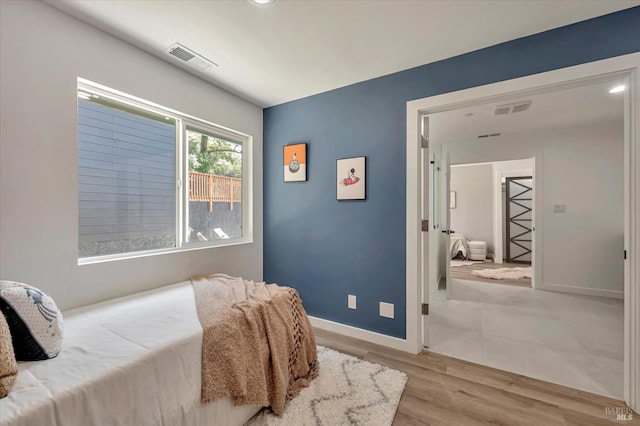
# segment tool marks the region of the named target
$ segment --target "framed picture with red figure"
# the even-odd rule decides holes
[[[362,200],[366,199],[365,186],[366,173],[365,175],[366,156],[338,159],[336,168],[337,172],[337,200]]]

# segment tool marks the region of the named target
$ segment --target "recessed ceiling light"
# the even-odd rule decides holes
[[[624,85],[621,85],[613,87],[609,92],[611,94],[624,92],[624,91],[626,87]]]
[[[249,0],[253,3],[261,5],[265,5],[268,4],[273,3],[274,0]]]

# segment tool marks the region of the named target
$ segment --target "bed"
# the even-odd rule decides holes
[[[451,259],[459,259],[466,260],[468,256],[469,251],[468,242],[464,235],[463,234],[450,234],[450,255]]]
[[[63,350],[57,357],[50,360],[20,363],[18,376],[9,395],[0,400],[0,426],[58,425],[242,425],[260,410],[259,406],[234,406],[230,398],[223,398],[207,404],[201,404],[201,373],[202,329],[198,319],[191,282],[183,282],[174,285],[96,305],[65,312]]]

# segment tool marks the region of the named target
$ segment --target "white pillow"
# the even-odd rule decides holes
[[[33,286],[13,281],[0,281],[0,309],[6,318],[11,334],[15,356],[18,361],[28,361],[48,359],[57,356],[61,349],[63,334],[63,316],[52,298]]]

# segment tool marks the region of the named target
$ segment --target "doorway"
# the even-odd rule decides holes
[[[534,192],[533,188],[534,158],[520,160],[457,164],[451,165],[450,176],[450,188],[456,199],[450,206],[451,247],[449,272],[452,279],[481,282],[489,284],[509,285],[532,288],[532,263],[534,256],[533,238],[534,218]],[[511,202],[507,203],[508,181],[522,182],[528,186],[528,190],[510,191]],[[516,262],[502,254],[511,253]],[[508,240],[513,240],[511,244],[514,248],[507,245]]]
[[[623,297],[623,261],[617,257],[624,247],[623,186],[624,111],[622,98],[608,94],[608,90],[618,82],[612,79],[541,94],[532,94],[430,115],[430,133],[433,143],[441,143],[443,151],[454,165],[444,177],[449,180],[451,193],[456,193],[456,204],[449,205],[446,236],[459,251],[451,253],[451,266],[460,257],[489,267],[471,271],[471,277],[446,280],[451,285],[450,298],[431,302],[433,339],[428,343],[430,351],[620,399],[623,395],[623,300],[606,298],[606,291],[598,298],[588,296],[594,291],[614,289]],[[535,204],[533,174],[515,174],[505,177],[505,225],[504,264],[493,264],[491,253],[502,241],[491,241],[491,223],[498,221],[484,215],[493,210],[491,191],[494,162],[467,164],[468,160],[500,160],[506,151],[508,156],[532,156],[542,167],[535,175],[538,189]],[[508,287],[474,279],[479,276],[499,283],[506,279],[532,277],[531,263],[535,253],[545,258],[539,288]],[[506,105],[528,105],[527,109],[509,116],[496,113]],[[534,204],[543,224],[535,230],[542,250],[534,250]],[[550,105],[565,102],[561,109],[573,111],[566,119],[559,120]],[[598,115],[588,114],[590,107],[583,99],[590,99],[598,105]],[[483,135],[487,130],[496,135],[490,140],[469,137],[476,133]],[[595,328],[612,340],[597,341],[592,338]],[[585,329],[585,311],[594,318]],[[608,155],[602,152],[602,140],[607,140]],[[605,238],[615,239],[616,245],[606,246]],[[584,275],[579,270],[584,263],[590,266]],[[501,209],[495,209],[494,214],[502,218]],[[463,122],[466,128],[464,133],[458,130]],[[592,254],[584,247],[596,247]],[[483,181],[490,190],[483,190]],[[462,175],[457,181],[455,171]]]
[[[629,83],[638,84],[638,61],[640,55],[634,54],[623,57],[574,67],[570,69],[554,71],[540,75],[525,77],[511,81],[466,90],[448,95],[442,95],[408,103],[408,129],[417,128],[417,117],[412,117],[412,111],[434,112],[458,108],[466,102],[473,103],[475,99],[484,102],[488,99],[499,100],[506,99],[501,94],[529,89],[535,91],[554,90],[569,80],[575,84],[583,84],[585,79],[621,70],[619,75]],[[631,109],[626,109],[625,134],[624,174],[625,200],[625,250],[632,252],[633,262],[625,262],[625,276],[624,293],[632,298],[625,311],[625,377],[637,377],[637,348],[635,343],[637,336],[632,333],[631,322],[636,326],[637,317],[634,313],[638,310],[639,299],[636,286],[637,264],[637,218],[634,201],[638,196],[638,189],[631,177],[636,169],[638,160],[637,152],[634,148],[637,144],[637,123]],[[416,261],[420,259],[421,255],[414,257],[415,249],[420,253],[425,250],[421,248],[420,237],[417,242],[410,234],[414,216],[421,217],[420,203],[411,201],[411,195],[419,188],[413,184],[419,181],[421,164],[414,150],[420,151],[413,136],[409,130],[407,141],[407,282],[407,303],[408,309],[407,324],[408,334],[407,339],[409,346],[418,341],[415,337],[421,335],[415,325],[419,318],[415,313],[419,310],[419,306],[414,304],[415,292],[418,296],[417,300],[428,301],[428,296],[413,285],[413,277],[421,277],[420,268]],[[633,409],[638,405],[636,389],[638,384],[636,379],[625,382],[625,399]],[[635,105],[637,93],[631,90],[626,96],[625,101]],[[539,240],[534,237],[533,245],[539,244]],[[421,199],[418,190],[417,202]],[[536,172],[540,167],[536,161]]]

